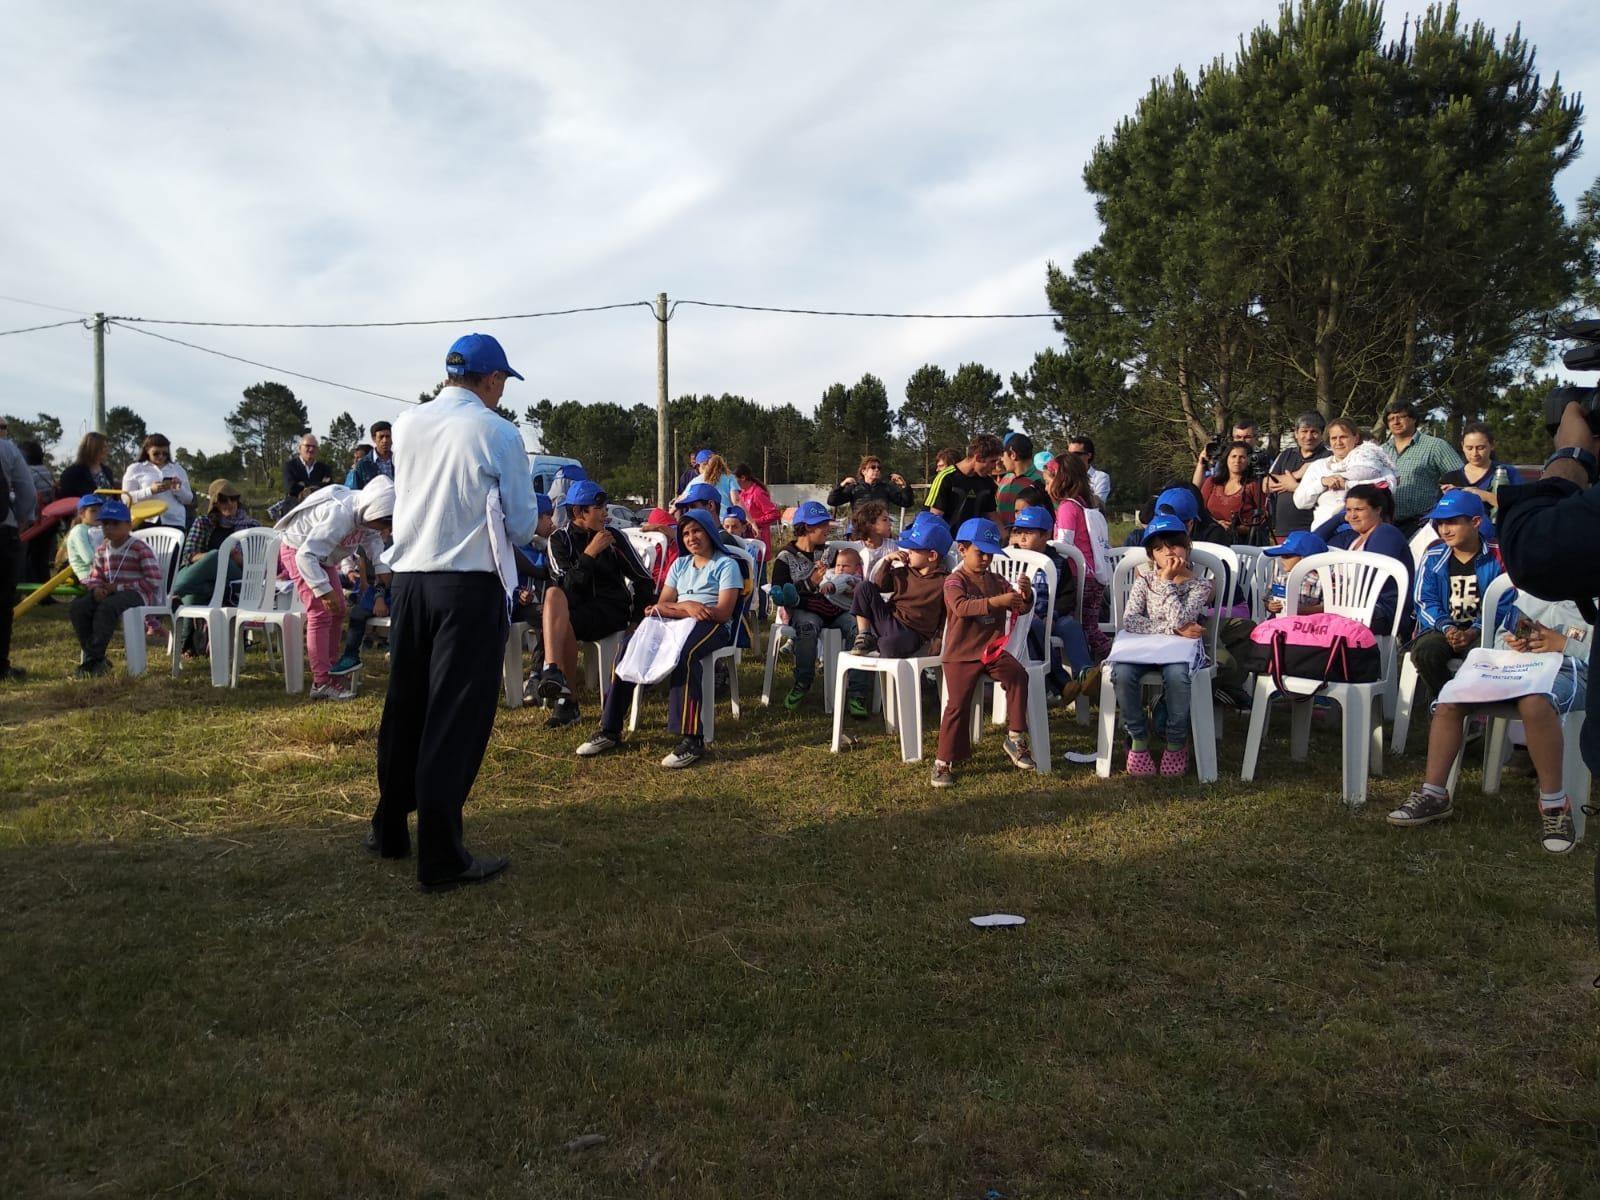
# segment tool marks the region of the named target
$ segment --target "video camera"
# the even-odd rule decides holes
[[[1592,433],[1600,437],[1600,387],[1563,385],[1552,390],[1545,401],[1545,418],[1548,432],[1554,436],[1567,405],[1575,402],[1580,405]],[[1600,371],[1600,319],[1588,319],[1552,330],[1550,336],[1578,341],[1583,343],[1564,352],[1562,360],[1567,369],[1574,371]]]

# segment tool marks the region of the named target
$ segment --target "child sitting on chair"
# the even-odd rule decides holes
[[[933,787],[948,787],[954,784],[954,767],[971,756],[971,709],[974,695],[986,674],[1005,690],[1009,731],[1002,747],[1014,766],[1028,770],[1036,768],[1027,740],[1028,676],[1021,664],[1004,649],[1008,631],[1007,613],[1018,616],[1029,611],[1033,603],[1032,587],[1024,580],[1015,591],[1005,579],[989,570],[993,556],[1004,556],[998,525],[984,518],[971,518],[960,526],[955,537],[962,565],[946,578],[943,587],[946,615],[941,661],[948,698],[941,720],[938,747],[931,780]]]
[[[71,602],[68,613],[82,651],[76,677],[85,678],[107,674],[111,669],[105,657],[112,636],[120,626],[123,612],[130,608],[160,604],[164,585],[159,559],[152,547],[132,536],[131,516],[127,506],[117,501],[107,501],[98,508],[104,539],[93,553],[93,564],[83,582],[88,591]]]
[[[1267,612],[1274,616],[1282,615],[1286,609],[1285,583],[1289,575],[1302,558],[1328,552],[1327,544],[1316,534],[1306,531],[1293,531],[1281,544],[1265,548],[1261,553],[1276,560],[1279,573],[1271,585],[1264,607]],[[1302,615],[1310,615],[1322,612],[1322,591],[1316,571],[1310,571],[1301,582],[1297,612]]]
[[[1070,704],[1085,690],[1092,691],[1099,677],[1082,626],[1077,617],[1077,584],[1069,562],[1050,545],[1049,536],[1054,526],[1053,515],[1047,507],[1029,505],[1017,509],[1011,531],[1011,543],[1014,548],[1041,554],[1050,560],[1056,569],[1055,612],[1048,614],[1039,611],[1045,601],[1044,593],[1036,586],[1035,617],[1029,628],[1028,638],[1030,650],[1036,660],[1045,660],[1048,640],[1053,637],[1062,642],[1062,659],[1057,661],[1051,655],[1051,665],[1046,677],[1051,701]]]
[[[792,520],[794,540],[775,557],[772,570],[772,599],[787,610],[794,632],[794,682],[783,702],[786,709],[794,711],[806,697],[815,679],[818,641],[824,628],[833,629],[853,639],[857,628],[849,610],[821,590],[828,568],[823,556],[833,519],[826,508],[818,501],[805,501],[796,508]],[[862,673],[852,673],[848,689],[848,709],[853,716],[864,717],[869,714],[868,693],[870,682]]]
[[[838,547],[824,551],[823,561],[827,568],[818,587],[819,593],[843,604],[851,599],[864,577],[864,568],[861,552],[851,547]]]
[[[893,528],[887,505],[883,501],[871,500],[858,505],[851,513],[850,539],[862,545],[863,575],[869,580],[875,579],[878,564],[897,549],[898,544],[893,536]]]
[[[860,655],[876,654],[886,658],[914,657],[927,644],[937,641],[945,619],[943,584],[949,573],[943,558],[953,542],[947,525],[936,517],[917,522],[902,535],[897,548],[884,559],[876,582],[855,589],[852,610],[858,630],[851,652]]]
[[[1204,636],[1203,615],[1212,598],[1212,583],[1195,575],[1190,566],[1191,540],[1181,518],[1162,514],[1151,520],[1144,530],[1143,544],[1152,565],[1137,570],[1124,607],[1122,629],[1131,633],[1176,636],[1197,639]],[[1143,705],[1141,677],[1150,667],[1132,663],[1115,663],[1112,670],[1118,705],[1130,742],[1126,771],[1133,776],[1155,776],[1159,771],[1150,749],[1148,716]],[[1182,776],[1187,773],[1190,693],[1190,666],[1184,662],[1162,665],[1166,747],[1160,759],[1159,772],[1162,776]]]
[[[730,505],[723,515],[722,527],[725,532],[741,539],[750,539],[758,537],[758,530],[749,522],[745,510],[737,505]]]
[[[95,551],[104,539],[100,514],[106,498],[97,494],[92,493],[78,498],[77,519],[70,529],[65,544],[67,561],[80,583],[86,579],[93,567]]]

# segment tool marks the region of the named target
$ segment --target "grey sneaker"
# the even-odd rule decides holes
[[[620,735],[612,735],[604,730],[600,730],[588,740],[578,747],[576,752],[579,757],[591,757],[600,755],[616,748],[622,744]]]
[[[1036,770],[1036,764],[1030,752],[1026,737],[1013,734],[1008,734],[1003,744],[1003,749],[1013,766],[1023,770]]]
[[[1440,797],[1419,790],[1410,794],[1402,805],[1388,814],[1387,820],[1392,826],[1403,827],[1420,825],[1448,818],[1453,814],[1452,800],[1448,795]]]
[[[1574,849],[1576,842],[1575,826],[1569,801],[1566,807],[1559,810],[1541,810],[1542,830],[1541,843],[1544,850],[1553,854],[1565,854]]]
[[[874,654],[877,649],[878,640],[875,634],[869,630],[858,631],[851,649],[851,653],[863,656]]]
[[[946,788],[954,785],[954,774],[952,765],[935,759],[930,782],[931,786],[938,788]]]

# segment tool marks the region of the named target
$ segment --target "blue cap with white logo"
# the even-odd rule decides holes
[[[720,494],[714,486],[706,483],[697,481],[689,485],[684,491],[673,503],[673,507],[683,507],[691,504],[711,502],[720,508]]]
[[[948,552],[954,540],[947,525],[936,517],[927,522],[917,521],[901,533],[897,543],[903,548],[925,551],[931,551],[942,556]]]
[[[131,514],[127,506],[118,500],[108,500],[101,507],[100,516],[101,522],[131,522]]]
[[[1192,491],[1182,487],[1174,487],[1164,491],[1157,497],[1155,509],[1157,515],[1168,514],[1176,516],[1186,524],[1194,522],[1199,517],[1199,503]]]
[[[1170,513],[1157,516],[1150,521],[1145,528],[1141,537],[1141,543],[1147,543],[1154,537],[1161,534],[1181,534],[1186,536],[1188,532],[1187,526],[1181,518]]]
[[[571,484],[563,498],[563,504],[570,508],[574,506],[590,506],[603,501],[605,493],[599,485],[589,479],[581,479]]]
[[[742,522],[747,520],[747,515],[745,511],[741,506],[735,505],[729,505],[724,515],[724,519],[734,519]]]
[[[484,375],[498,371],[522,381],[523,376],[511,367],[499,342],[493,336],[479,333],[472,333],[458,338],[451,346],[446,358],[446,373],[452,377],[470,373]]]
[[[796,508],[791,521],[792,527],[799,528],[833,524],[832,514],[821,502],[809,500],[802,503]]]
[[[1471,492],[1457,487],[1443,494],[1438,502],[1425,518],[1429,521],[1456,518],[1482,518],[1487,515],[1483,500]]]
[[[1023,529],[1050,532],[1054,527],[1054,517],[1047,508],[1039,505],[1030,505],[1017,511],[1013,521],[1012,529]]]
[[[982,552],[994,556],[1005,556],[1005,552],[1001,543],[999,526],[995,522],[982,518],[972,518],[963,522],[955,534],[955,541],[971,544]]]
[[[571,481],[586,480],[588,476],[582,466],[577,464],[563,464],[557,471],[555,478]]]
[[[1304,557],[1328,552],[1328,547],[1325,541],[1314,533],[1307,531],[1294,531],[1288,535],[1282,544],[1265,548],[1261,553],[1274,557]]]
[[[106,498],[94,493],[90,493],[78,498],[77,509],[80,511],[88,507],[101,506],[106,502]]]

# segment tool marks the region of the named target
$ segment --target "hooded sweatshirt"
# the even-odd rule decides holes
[[[296,565],[302,578],[317,596],[330,594],[333,588],[323,567],[335,565],[359,546],[376,567],[385,549],[382,536],[361,522],[392,518],[395,497],[393,483],[380,475],[359,492],[335,484],[311,493],[274,527],[283,533],[285,542],[295,550]]]

